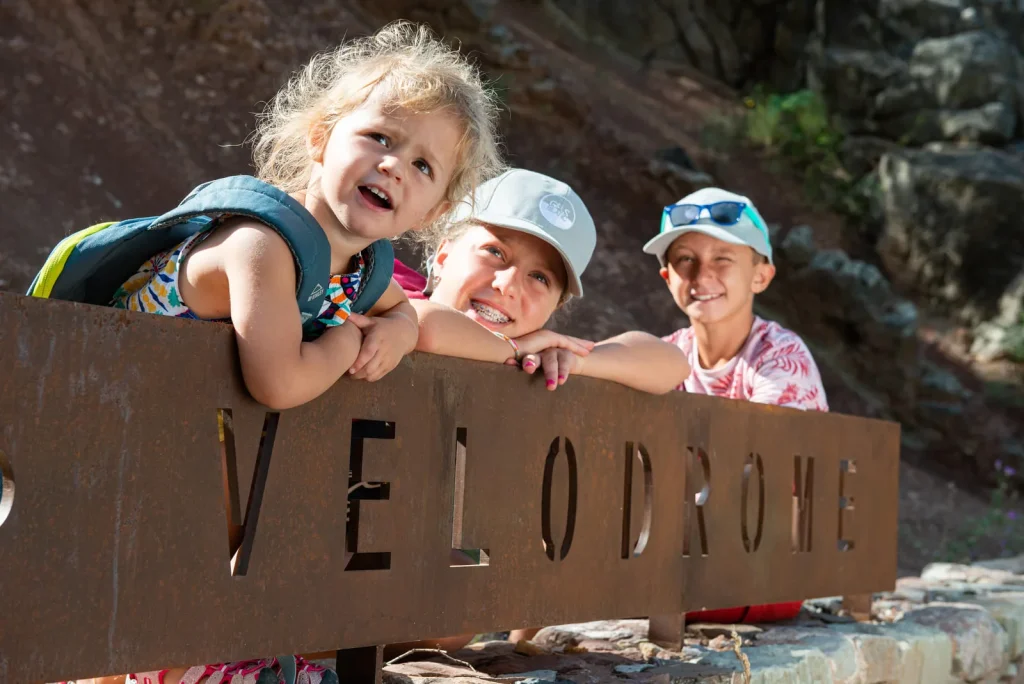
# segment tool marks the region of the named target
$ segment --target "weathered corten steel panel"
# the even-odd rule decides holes
[[[794,411],[677,393],[658,397],[579,377],[553,393],[513,368],[419,354],[406,359],[386,379],[372,384],[343,379],[320,399],[278,415],[253,402],[243,391],[230,327],[2,294],[0,302],[0,454],[5,480],[14,479],[13,502],[0,532],[0,678],[13,682],[72,678],[288,653],[305,653],[499,629],[882,590],[895,584],[898,426],[878,421]],[[813,459],[808,511],[810,547],[793,553],[793,492],[804,495],[808,459]],[[856,505],[841,510],[840,491]],[[704,463],[711,483],[703,495]],[[0,513],[12,497],[5,488]],[[802,479],[795,485],[796,456]]]

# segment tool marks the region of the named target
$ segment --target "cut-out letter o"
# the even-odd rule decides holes
[[[14,500],[15,490],[15,484],[12,468],[4,452],[0,450],[0,527],[5,523],[12,509]]]
[[[559,447],[560,439],[556,437],[552,442],[545,463],[542,494],[542,535],[545,552],[550,560],[555,560],[555,546],[552,538],[551,523],[551,515],[553,474],[555,462],[560,451]],[[569,487],[564,538],[560,548],[559,559],[564,560],[567,556],[573,540],[577,503],[577,467],[575,451],[571,441],[566,437],[565,442],[565,452],[569,473]]]

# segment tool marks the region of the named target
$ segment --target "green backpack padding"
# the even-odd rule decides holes
[[[277,188],[250,176],[232,176],[203,184],[194,189],[175,209],[163,215],[97,224],[68,236],[53,249],[26,294],[32,296],[108,306],[115,292],[151,257],[210,227],[211,222],[230,215],[248,216],[275,229],[291,248],[297,267],[297,300],[304,327],[318,315],[330,280],[330,247],[326,236],[315,218],[296,200]],[[377,240],[363,252],[367,270],[360,290],[351,308],[356,313],[367,313],[388,287],[393,273],[394,252],[389,240]]]

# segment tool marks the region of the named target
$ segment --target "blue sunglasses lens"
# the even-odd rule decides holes
[[[736,202],[719,202],[711,205],[682,204],[673,206],[669,211],[669,218],[672,225],[676,227],[693,224],[698,220],[703,210],[707,208],[711,221],[723,225],[732,225],[737,223],[742,214],[745,204]]]
[[[741,203],[733,202],[719,202],[708,207],[711,219],[717,223],[725,225],[731,225],[737,223],[745,205]]]
[[[691,224],[697,220],[701,211],[701,206],[690,204],[680,204],[672,207],[669,212],[669,218],[672,225],[676,227]]]

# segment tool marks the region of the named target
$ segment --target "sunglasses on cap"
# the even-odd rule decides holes
[[[711,221],[722,226],[731,226],[736,224],[744,214],[748,206],[745,202],[723,201],[705,205],[686,203],[679,203],[665,207],[664,211],[673,227],[678,227],[695,224],[701,217],[702,213],[706,210]],[[760,228],[760,223],[752,212],[748,212],[752,222]]]

